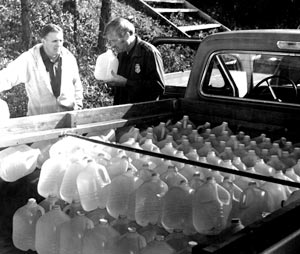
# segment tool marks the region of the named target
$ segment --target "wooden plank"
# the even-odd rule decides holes
[[[10,119],[4,125],[0,126],[0,148],[21,144],[35,142],[41,140],[55,139],[65,133],[74,133],[81,134],[112,128],[116,128],[131,124],[140,124],[158,121],[161,119],[171,118],[175,111],[174,112],[175,99],[168,99],[159,101],[145,102],[133,104],[127,104],[116,106],[88,109],[64,113],[57,113],[44,115]]]
[[[185,2],[185,0],[143,0],[146,2],[161,3],[179,3],[181,4]]]
[[[217,28],[221,27],[221,24],[199,24],[199,25],[183,26],[178,27],[178,29],[179,29],[184,32],[195,31],[209,29]]]
[[[124,119],[117,119],[109,121],[98,122],[94,122],[85,124],[78,125],[74,128],[68,128],[52,129],[40,131],[36,131],[14,134],[9,135],[1,136],[0,148],[4,148],[9,146],[13,146],[21,144],[31,143],[44,140],[56,139],[63,135],[67,133],[83,134],[122,127],[128,125],[135,125],[139,124],[148,125],[153,122],[153,118],[157,121],[166,120],[173,117],[171,110],[169,113],[165,113],[157,115],[148,115],[143,117]]]
[[[154,8],[156,12],[163,13],[176,13],[180,12],[185,13],[190,13],[192,12],[195,13],[199,11],[197,9],[185,8]]]
[[[12,118],[6,121],[0,122],[0,131],[1,135],[6,135],[10,133],[21,133],[29,131],[38,131],[59,128],[68,128],[76,126],[76,111],[72,112],[64,112],[51,114],[47,114],[27,117]]]

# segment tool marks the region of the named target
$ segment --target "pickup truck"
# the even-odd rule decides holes
[[[213,127],[227,121],[233,133],[243,131],[253,137],[264,133],[274,141],[284,137],[295,145],[300,141],[300,90],[300,30],[250,30],[248,31],[234,31],[218,33],[207,36],[204,40],[176,38],[158,38],[153,42],[159,49],[161,45],[185,45],[196,50],[191,69],[166,74],[166,98],[159,101],[155,101],[98,108],[11,119],[4,123],[0,122],[0,149],[18,144],[35,142],[41,140],[54,139],[66,134],[85,134],[96,131],[135,125],[141,128],[171,119],[176,120],[186,115],[198,126],[209,121]],[[296,202],[291,206],[285,207],[253,225],[249,226],[238,235],[225,242],[211,242],[205,246],[199,245],[193,249],[193,253],[274,253],[278,251],[299,249],[300,224],[299,217],[300,204]]]

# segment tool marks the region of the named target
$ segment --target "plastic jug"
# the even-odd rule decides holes
[[[72,218],[76,216],[79,213],[84,213],[84,211],[81,205],[80,200],[73,200],[72,203],[71,203],[67,205],[62,209],[63,211],[64,212]]]
[[[85,233],[87,229],[92,229],[94,226],[93,222],[88,218],[83,214],[85,213],[78,212],[72,219],[65,222],[61,224],[59,232],[59,254],[82,254],[83,238]]]
[[[146,226],[150,223],[155,224],[159,221],[161,213],[162,197],[167,193],[168,189],[167,184],[160,179],[158,174],[153,173],[151,179],[143,183],[136,191],[135,214],[135,218],[137,223],[141,226]]]
[[[120,151],[118,156],[116,156],[111,159],[106,167],[108,173],[111,180],[117,176],[122,174],[128,170],[129,165],[129,161],[127,156]]]
[[[33,198],[30,198],[27,203],[27,204],[21,207],[16,210],[13,216],[13,227],[12,238],[14,246],[19,249],[24,251],[31,250],[35,251],[35,245],[36,225],[37,221],[44,213],[44,209],[35,202],[37,201]]]
[[[108,49],[107,51],[101,54],[97,57],[95,69],[94,74],[95,78],[99,80],[108,80],[112,78],[112,76],[111,72],[117,73],[119,62],[117,58],[111,49]]]
[[[66,202],[58,198],[57,196],[53,195],[49,195],[48,197],[42,200],[39,204],[40,206],[44,208],[45,212],[47,212],[51,210],[54,205],[59,205],[61,208],[62,209],[66,206]]]
[[[202,172],[197,171],[193,176],[193,177],[189,182],[190,187],[195,190],[202,185],[203,185],[204,182],[206,182],[206,176],[205,178],[203,174],[200,173]]]
[[[157,137],[157,141],[160,141],[166,138],[166,136],[168,133],[168,131],[166,127],[166,123],[164,122],[160,122],[159,124],[153,127],[153,132],[156,137]]]
[[[180,185],[181,181],[183,181],[188,182],[188,181],[178,170],[175,166],[169,166],[167,172],[166,172],[159,177],[168,185],[168,187],[176,186]]]
[[[238,171],[238,170],[232,163],[232,161],[227,159],[228,160],[224,160],[220,163],[220,167],[221,165],[222,167]],[[220,173],[225,177],[231,178],[229,179],[232,181],[234,181],[236,176],[232,173],[222,172]]]
[[[275,172],[274,168],[266,164],[263,159],[258,159],[254,166],[255,171],[259,174],[266,176],[274,176]]]
[[[164,236],[162,235],[157,235],[155,238],[155,240],[151,241],[146,247],[141,250],[141,254],[156,254],[160,253],[167,254],[175,254],[176,252],[165,240]]]
[[[171,140],[170,142],[166,142],[163,148],[160,149],[162,154],[170,155],[171,156],[175,156],[175,155],[177,151],[177,149],[173,146],[173,142]]]
[[[205,141],[203,146],[199,149],[198,148],[197,152],[200,157],[206,157],[210,151],[212,151],[216,152],[216,151],[212,146],[211,142],[207,141]]]
[[[9,182],[13,182],[33,172],[37,165],[38,156],[40,155],[40,149],[34,149],[27,145],[21,144],[23,145],[12,146],[0,151],[0,177],[5,181]]]
[[[116,249],[116,241],[119,239],[120,235],[115,229],[111,227],[106,219],[100,219],[99,223],[90,231],[88,231],[83,240],[83,244],[82,253],[91,254],[101,253],[106,254],[113,254],[115,249]]]
[[[232,163],[238,170],[242,171],[246,171],[247,169],[246,165],[242,162],[240,157],[234,157],[233,161],[232,159]]]
[[[254,166],[256,162],[259,158],[256,153],[255,150],[249,150],[247,154],[245,156],[241,157],[242,162],[245,164],[247,168],[251,167],[255,167]]]
[[[124,130],[119,132],[117,136],[117,141],[121,144],[127,141],[128,141],[129,138],[134,138],[136,142],[137,140],[139,143],[139,141],[141,137],[139,129],[133,126],[128,130]]]
[[[197,171],[197,167],[189,164],[185,164],[179,171],[180,174],[183,175],[189,182],[193,177],[193,175],[197,172],[200,172],[198,171]]]
[[[139,254],[143,248],[145,248],[147,244],[145,238],[137,232],[136,228],[134,227],[129,227],[127,232],[120,237],[116,244],[117,248],[115,253],[118,254]]]
[[[267,201],[268,195],[267,191],[261,188],[257,187],[257,186],[256,182],[250,182],[248,186],[243,192],[240,199],[240,214],[239,216],[242,222],[242,224],[246,226],[260,219],[262,219],[263,213],[267,211]]]
[[[108,212],[112,217],[117,218],[121,215],[126,215],[127,213],[129,203],[129,199],[133,192],[134,192],[136,185],[137,177],[133,174],[132,170],[128,170],[128,171],[120,175],[113,178],[108,188],[108,196],[106,206]]]
[[[191,151],[192,147],[189,141],[186,137],[187,136],[183,136],[182,140],[181,138],[181,143],[182,144],[178,145],[177,149],[180,151],[183,151],[184,155],[188,154]]]
[[[198,137],[200,137],[200,136],[197,129],[193,129],[191,133],[188,135],[188,139],[192,146],[195,142],[196,142]]]
[[[68,162],[63,155],[62,157],[52,158],[51,157],[47,160],[43,164],[41,169],[40,176],[37,188],[39,194],[45,198],[49,196],[55,196],[60,198],[60,189],[61,185],[65,172]]]
[[[79,200],[79,196],[77,188],[76,179],[80,172],[84,171],[86,166],[87,166],[88,157],[79,157],[68,164],[64,175],[62,181],[60,189],[60,195],[62,199],[69,203],[70,203],[75,200]]]
[[[199,160],[199,156],[196,149],[192,148],[185,156],[190,160],[197,161]]]
[[[51,139],[49,140],[45,140],[34,142],[30,147],[34,149],[39,149],[40,151],[40,153],[38,157],[37,163],[37,167],[40,168],[41,168],[42,164],[50,157],[49,152],[50,149],[53,144],[54,143],[58,140],[56,139]]]
[[[265,182],[265,183],[261,185],[261,189],[265,190],[267,193],[267,205],[266,212],[273,212],[276,210],[281,208],[282,201],[286,200],[287,198],[287,196],[283,185],[273,183],[269,182]]]
[[[240,202],[241,195],[243,191],[236,185],[227,177],[225,177],[223,181],[220,185],[226,189],[230,194],[230,201],[228,205],[224,205],[224,214],[229,214],[227,222],[227,224],[230,224],[232,218],[239,216],[239,212]]]
[[[230,199],[230,195],[228,191],[217,183],[213,178],[207,178],[207,182],[200,186],[195,192],[193,196],[193,206],[192,210],[193,216],[193,223],[195,228],[200,234],[211,235],[216,235],[220,233],[226,226],[228,217],[224,216],[223,209],[224,204],[229,204]],[[219,198],[222,192],[223,201]]]
[[[58,205],[54,205],[52,209],[48,212],[41,216],[38,220],[36,224],[36,238],[35,245],[37,253],[46,254],[55,254],[59,253],[59,238],[60,226],[65,222],[70,220],[70,217],[63,212]]]
[[[225,147],[223,152],[219,154],[219,157],[223,160],[233,160],[234,156],[235,158],[235,153],[234,155],[232,148],[228,146]]]
[[[175,253],[182,251],[182,250],[187,248],[188,244],[188,240],[189,238],[185,235],[184,235],[182,230],[180,229],[176,229],[165,238],[167,243],[177,252]]]
[[[170,233],[164,229],[161,224],[162,223],[157,223],[159,224],[151,225],[153,224],[148,224],[148,225],[144,227],[139,227],[141,228],[137,229],[138,233],[145,237],[147,244],[151,242],[157,238],[155,237],[159,235],[164,236],[166,236]]]
[[[109,215],[106,208],[102,209],[103,208],[98,208],[96,209],[85,213],[87,217],[93,221],[94,225],[98,224],[101,218],[102,219],[106,219],[110,224],[114,219],[113,217]]]
[[[141,144],[141,148],[144,150],[148,151],[152,151],[158,149],[160,149],[153,143],[153,139],[151,137],[152,134],[148,134],[146,139],[145,139],[143,144]]]
[[[199,244],[195,241],[189,241],[188,244],[187,248],[186,248],[181,251],[177,253],[179,254],[192,254],[193,248],[197,246]]]
[[[109,176],[105,167],[97,163],[93,160],[88,160],[88,162],[85,170],[79,173],[76,181],[79,195],[82,206],[85,211],[90,211],[95,209],[98,207],[105,207],[106,204],[100,203],[101,199],[99,193],[103,190],[106,185],[110,184],[111,181]]]
[[[184,181],[183,180],[179,186],[174,186],[170,187],[168,191],[165,195],[163,199],[162,205],[162,209],[161,222],[164,228],[169,231],[171,230],[178,229],[184,230],[185,228],[188,232],[190,230],[195,232],[193,227],[192,214],[192,201],[193,189],[189,186],[187,182]]]
[[[176,153],[174,155],[175,157],[187,160],[187,158],[184,154],[183,151],[176,151]],[[185,164],[186,163],[176,161],[172,161],[172,162],[179,170],[183,168]]]
[[[221,136],[223,131],[227,131],[228,136],[232,135],[232,131],[230,129],[228,125],[228,122],[224,122],[226,121],[222,122],[220,125],[214,126],[216,127],[211,128],[211,133],[215,134],[217,138],[218,137]]]

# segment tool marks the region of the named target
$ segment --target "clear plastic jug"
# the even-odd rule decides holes
[[[17,209],[13,216],[13,229],[12,238],[14,246],[19,249],[24,251],[31,250],[35,251],[35,240],[36,224],[38,219],[45,213],[43,208],[37,204],[35,198],[30,198],[27,203],[27,204]]]
[[[41,254],[55,254],[59,253],[59,236],[60,226],[65,222],[70,220],[70,217],[63,212],[58,205],[54,205],[52,209],[48,212],[41,216],[38,220],[36,224],[36,236],[35,247],[37,252]]]
[[[62,199],[69,203],[70,203],[75,200],[79,200],[79,196],[76,183],[77,177],[78,176],[80,172],[84,171],[87,164],[88,158],[86,157],[81,157],[77,159],[72,161],[68,164],[64,175],[62,181],[60,189],[60,195]]]
[[[100,194],[103,190],[106,185],[110,184],[111,181],[106,169],[103,165],[98,164],[93,160],[88,160],[88,162],[85,170],[79,173],[76,180],[79,195],[82,206],[85,211],[90,211],[95,209],[98,207],[105,207],[106,204],[102,204],[100,200],[107,200],[104,198],[100,199]]]
[[[123,234],[117,242],[116,245],[116,254],[139,254],[143,248],[145,248],[147,244],[145,238],[136,231],[136,228],[132,227],[129,227],[127,233]]]
[[[130,170],[129,170],[121,175],[120,175],[113,178],[109,186],[108,197],[107,201],[106,206],[108,212],[112,217],[117,218],[121,215],[126,215],[129,208],[129,201],[130,195],[134,192],[137,179],[138,178],[134,176],[132,171]]]
[[[159,179],[159,174],[153,173],[151,180],[144,182],[136,191],[135,215],[136,221],[140,226],[146,226],[150,223],[155,224],[159,221],[161,213],[162,198],[166,193],[168,191],[168,187],[166,183]]]
[[[262,218],[263,214],[263,213],[267,211],[267,198],[268,193],[263,189],[258,187],[257,186],[256,182],[250,182],[248,186],[243,192],[240,199],[240,212],[239,216],[242,222],[242,224],[246,226]]]
[[[207,182],[205,183],[196,190],[193,196],[193,223],[195,228],[200,234],[211,235],[216,235],[226,228],[227,221],[228,217],[224,216],[223,209],[224,204],[228,204],[230,199],[230,195],[228,191],[224,188],[215,182],[214,178],[207,178]],[[222,201],[221,199],[221,195],[222,193]]]
[[[95,226],[94,225],[92,221],[83,214],[85,213],[78,212],[72,219],[65,222],[61,224],[59,232],[59,254],[82,254],[83,238],[86,231],[86,230],[91,229]]]
[[[194,190],[190,187],[186,181],[182,181],[180,185],[171,187],[165,195],[163,199],[162,206],[162,211],[161,222],[164,228],[169,231],[171,230],[178,229],[189,231],[193,231],[196,232],[193,226],[192,213],[192,199]]]
[[[23,144],[22,145],[12,146],[0,151],[0,177],[5,181],[9,182],[13,182],[33,172],[37,165],[38,156],[40,155],[40,149],[34,149],[27,145]]]
[[[108,49],[107,51],[101,54],[97,57],[96,64],[95,68],[94,75],[96,79],[105,81],[111,79],[112,77],[111,71],[112,72],[117,73],[119,62],[117,58],[111,49]]]
[[[98,251],[97,253],[109,254],[113,254],[115,249],[116,249],[116,243],[120,236],[119,232],[118,232],[110,225],[106,219],[100,219],[99,223],[92,229],[93,238],[94,240],[94,245]],[[83,253],[86,253],[90,254],[94,252],[89,252],[85,251],[90,247],[88,245],[84,244],[83,249]]]
[[[141,250],[141,254],[156,254],[160,253],[167,254],[175,254],[176,252],[165,240],[164,236],[162,235],[157,235],[155,238],[155,240],[151,241],[146,247]]]
[[[45,198],[49,196],[55,196],[60,198],[60,191],[61,185],[65,172],[68,163],[65,158],[64,156],[61,156],[53,158],[51,157],[47,160],[43,164],[41,169],[40,176],[37,188],[38,193]]]

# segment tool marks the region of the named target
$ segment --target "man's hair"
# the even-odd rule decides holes
[[[49,33],[54,32],[63,32],[62,28],[57,25],[53,24],[48,24],[46,25],[42,28],[40,32],[40,36],[41,38],[45,38]]]
[[[129,21],[127,19],[118,17],[112,20],[105,26],[104,33],[105,36],[110,33],[114,32],[121,38],[123,38],[128,31],[130,35],[133,35],[135,32],[135,28],[133,24]]]

